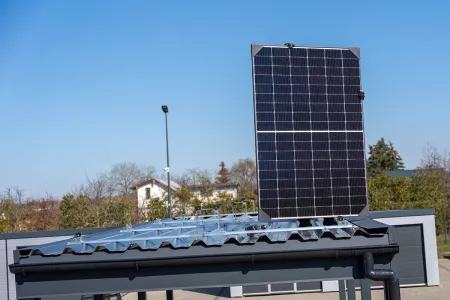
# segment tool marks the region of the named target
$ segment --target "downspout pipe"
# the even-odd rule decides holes
[[[376,281],[384,281],[384,288],[385,300],[401,300],[400,287],[398,278],[393,270],[383,269],[374,269],[374,259],[373,254],[369,252],[365,252],[363,255],[364,269],[364,274],[366,278]]]

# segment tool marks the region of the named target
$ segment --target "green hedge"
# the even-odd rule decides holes
[[[420,208],[435,208],[436,212],[436,233],[443,232],[445,213],[445,197],[443,181],[440,172],[434,173],[418,173],[411,177],[400,176],[394,177],[387,175],[379,175],[368,177],[369,206],[371,210],[413,209]]]

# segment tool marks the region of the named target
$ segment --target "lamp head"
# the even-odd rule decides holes
[[[168,106],[166,105],[162,105],[162,109],[164,113],[168,113]]]

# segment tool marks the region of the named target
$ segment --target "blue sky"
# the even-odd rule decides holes
[[[155,166],[160,172],[165,165],[164,117],[160,107],[164,103],[170,107],[169,120],[171,171],[177,175],[189,168],[200,168],[215,171],[220,161],[230,164],[240,158],[254,157],[253,113],[250,44],[280,44],[291,42],[298,45],[360,47],[362,56],[362,81],[366,96],[364,109],[365,117],[366,143],[374,143],[381,137],[391,140],[398,149],[409,169],[419,164],[424,145],[428,142],[440,149],[450,149],[450,99],[446,89],[450,83],[449,1],[313,1],[117,1],[16,1],[2,0],[0,4],[0,188],[17,185],[25,189],[28,195],[39,196],[49,193],[59,195],[84,182],[86,174],[91,176],[108,170],[112,164],[128,161]]]

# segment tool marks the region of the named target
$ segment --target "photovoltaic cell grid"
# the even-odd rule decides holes
[[[367,206],[367,198],[362,103],[359,97],[360,77],[359,58],[350,49],[330,48],[283,47],[263,46],[253,57],[254,90],[259,199],[260,209],[271,218],[334,216],[357,215]]]

